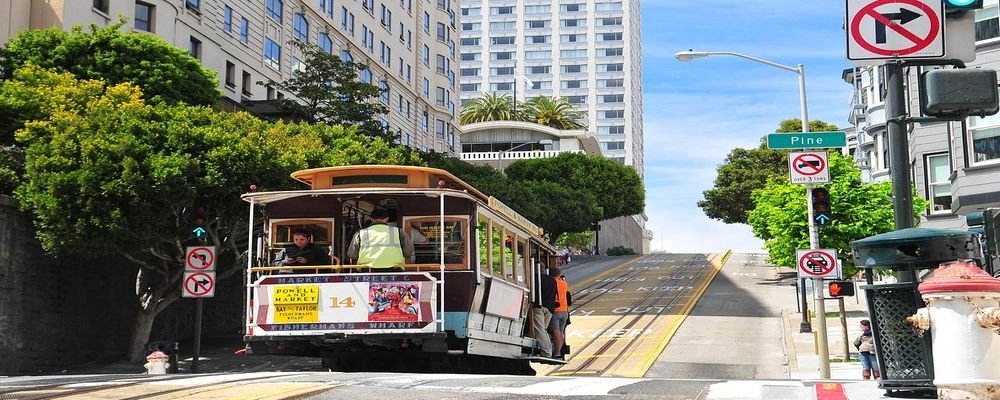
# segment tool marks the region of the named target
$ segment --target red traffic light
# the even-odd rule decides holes
[[[828,291],[829,297],[846,297],[855,295],[854,281],[833,281],[829,282],[828,287]]]

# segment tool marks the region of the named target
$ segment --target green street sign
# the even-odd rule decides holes
[[[773,133],[767,135],[767,147],[770,149],[803,149],[826,148],[833,148],[846,147],[846,133],[841,131],[835,132],[818,132],[796,133]]]

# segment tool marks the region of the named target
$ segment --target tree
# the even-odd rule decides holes
[[[579,110],[564,97],[557,97],[537,96],[530,99],[524,104],[522,116],[525,121],[531,122],[562,130],[586,129],[586,124],[581,121],[585,118],[583,112]]]
[[[258,82],[267,86],[290,93],[297,99],[286,98],[278,101],[281,106],[306,121],[312,123],[324,123],[334,125],[356,125],[365,135],[391,138],[389,131],[377,120],[378,116],[388,114],[389,108],[378,99],[385,93],[384,89],[359,79],[359,75],[370,77],[371,71],[367,65],[342,59],[327,52],[315,45],[294,39],[290,44],[304,55],[303,68],[293,71],[290,78],[280,82],[270,80],[266,83]]]
[[[16,70],[29,62],[39,66],[69,72],[81,79],[100,79],[110,84],[129,82],[140,87],[149,103],[159,103],[216,106],[223,97],[218,88],[217,73],[203,67],[198,60],[157,36],[122,31],[127,20],[123,19],[117,23],[102,27],[92,25],[87,33],[78,25],[68,32],[58,28],[22,31],[0,51],[0,80],[10,79]]]
[[[894,221],[891,182],[871,183],[861,183],[860,171],[852,161],[836,152],[829,152],[829,165],[832,182],[823,186],[829,190],[833,215],[831,223],[821,228],[820,236],[820,248],[837,248],[845,267],[845,274],[850,275],[856,272],[852,261],[850,245],[852,241],[894,230]],[[808,229],[806,192],[805,185],[792,184],[783,176],[770,179],[764,189],[754,190],[753,197],[755,208],[748,214],[748,220],[756,237],[765,241],[765,246],[768,250],[770,264],[782,266],[794,266],[796,250],[810,248]],[[927,202],[918,196],[914,196],[914,220],[919,219],[919,213],[927,207]]]
[[[766,138],[762,138],[761,143],[757,148],[751,149],[736,148],[732,150],[718,167],[714,187],[703,192],[704,199],[697,203],[709,218],[716,219],[728,224],[737,223],[747,224],[747,213],[755,208],[750,194],[755,190],[763,188],[771,176],[788,176],[788,151],[767,149]],[[801,132],[801,120],[797,119],[782,120],[776,133]],[[826,131],[837,131],[837,127],[818,120],[809,121],[810,130],[815,132]]]
[[[593,243],[594,231],[585,231],[583,232],[569,232],[561,236],[556,243],[557,245],[579,250],[589,247]]]
[[[601,220],[642,213],[644,208],[645,195],[642,181],[637,172],[632,168],[601,156],[593,156],[580,153],[562,153],[555,157],[548,158],[521,160],[517,161],[508,166],[505,171],[508,177],[520,181],[544,181],[553,182],[594,195],[598,205],[602,210]],[[587,221],[593,223],[599,220]]]
[[[100,81],[84,80],[34,67],[25,67],[5,84],[33,82],[38,85],[23,87],[22,96],[43,96],[54,92],[69,100],[48,117],[28,122],[16,138],[26,149],[26,171],[30,178],[22,182],[15,193],[23,209],[34,215],[36,232],[44,250],[59,257],[77,254],[119,254],[137,266],[136,291],[140,311],[135,320],[129,351],[130,360],[140,360],[156,315],[179,298],[185,245],[193,244],[191,210],[198,204],[207,207],[207,238],[219,253],[219,281],[241,270],[237,238],[244,237],[247,207],[238,197],[252,184],[265,191],[297,187],[287,174],[302,168],[358,162],[417,161],[411,153],[338,127],[302,124],[271,124],[244,113],[223,113],[204,107],[145,103],[140,89],[130,84],[104,86]]]
[[[486,93],[482,96],[474,99],[462,106],[460,117],[460,121],[462,125],[481,122],[494,121],[513,121],[522,120],[515,113],[514,99],[504,93]]]

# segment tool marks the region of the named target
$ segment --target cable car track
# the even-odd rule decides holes
[[[309,376],[305,374],[290,374],[272,375],[264,377],[256,376],[220,381],[186,385],[183,382],[187,380],[218,377],[223,379],[227,374],[208,374],[193,376],[189,375],[183,376],[169,375],[162,378],[143,377],[138,379],[129,377],[129,381],[109,381],[107,376],[81,381],[33,386],[18,387],[0,392],[0,398],[5,399],[32,400],[86,398],[128,399],[133,400],[145,399],[200,398],[224,398],[232,395],[222,395],[225,391],[244,390],[250,398],[271,398],[275,399],[290,398],[302,398],[328,391],[336,386],[322,383],[292,384],[286,383],[290,378]],[[262,391],[258,389],[260,385],[282,384],[286,386],[277,387]],[[79,386],[92,384],[95,386]],[[257,390],[251,392],[255,386]]]

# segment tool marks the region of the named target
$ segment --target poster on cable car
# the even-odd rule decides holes
[[[256,283],[254,313],[258,328],[270,335],[295,335],[324,333],[333,331],[361,333],[414,332],[432,332],[436,330],[433,323],[437,305],[434,279],[425,273],[402,273],[398,274],[295,275],[279,275],[263,277]]]

